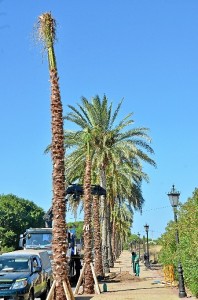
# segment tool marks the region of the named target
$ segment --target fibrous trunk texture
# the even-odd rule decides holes
[[[101,208],[101,213],[102,231],[102,254],[103,268],[104,274],[110,272],[109,264],[108,260],[108,256],[107,233],[107,200],[105,196],[101,196],[101,204],[100,202]],[[101,169],[101,185],[106,191],[106,181],[105,170],[103,169]]]
[[[66,232],[65,213],[66,209],[65,204],[65,190],[64,157],[64,143],[63,120],[63,116],[62,107],[60,95],[57,72],[56,70],[50,70],[51,93],[51,97],[52,133],[52,145],[51,149],[53,166],[53,199],[52,203],[53,221],[53,237],[52,241],[53,261],[53,277],[56,282],[56,286],[55,290],[54,299],[58,300],[62,300],[66,299],[65,294],[63,288],[63,281],[66,281],[68,284],[67,272],[66,251],[67,247],[66,242]]]
[[[86,166],[84,182],[84,234],[84,263],[86,264],[84,276],[84,293],[89,294],[93,294],[94,292],[94,282],[90,264],[92,260],[92,240],[91,219],[91,162],[89,158],[87,158],[86,162]]]
[[[101,236],[100,225],[99,206],[99,197],[98,195],[94,195],[93,198],[93,225],[94,231],[93,229],[94,239],[94,264],[95,272],[97,277],[104,277],[102,261],[102,245]]]

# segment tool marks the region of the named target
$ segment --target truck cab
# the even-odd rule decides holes
[[[28,228],[25,233],[20,235],[19,247],[23,249],[42,249],[47,251],[51,259],[52,253],[52,228]]]
[[[19,247],[25,250],[46,250],[51,260],[53,260],[52,255],[52,228],[47,227],[45,228],[32,228],[26,229],[25,233],[20,235]],[[68,245],[68,250],[66,254],[67,259],[68,263],[68,276],[71,280],[78,277],[77,274],[79,274],[79,269],[81,265],[81,259],[82,259],[80,254],[81,250],[80,244],[76,244],[75,231],[76,230],[70,229],[69,229],[67,233]]]

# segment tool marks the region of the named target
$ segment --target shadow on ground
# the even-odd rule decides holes
[[[89,300],[95,296],[96,295],[90,296],[85,296],[81,295],[83,296],[79,295],[77,296],[75,296],[75,300]]]
[[[138,288],[123,289],[118,289],[114,291],[108,291],[108,293],[122,292],[126,291],[130,291],[145,290],[160,289],[164,287],[159,287],[161,286],[157,287],[147,287],[143,288],[143,287],[140,288],[136,287]]]

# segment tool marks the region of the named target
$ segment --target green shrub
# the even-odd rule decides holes
[[[185,204],[183,204],[178,212],[178,221],[176,225],[175,222],[170,222],[167,227],[165,233],[161,236],[160,241],[162,248],[159,255],[159,261],[164,265],[174,265],[176,278],[177,280],[177,274],[178,262],[181,261],[183,269],[184,274],[185,286],[189,288],[193,295],[198,296],[198,229],[198,189],[195,189],[194,193],[192,198],[189,198]],[[176,241],[175,236],[177,228],[179,233],[179,245],[176,245]]]

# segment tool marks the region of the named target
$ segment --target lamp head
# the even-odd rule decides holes
[[[180,193],[177,191],[176,190],[174,185],[173,184],[171,191],[167,194],[168,196],[172,207],[175,208],[178,206]]]
[[[148,232],[149,228],[149,226],[150,225],[146,224],[144,226],[146,232]]]

